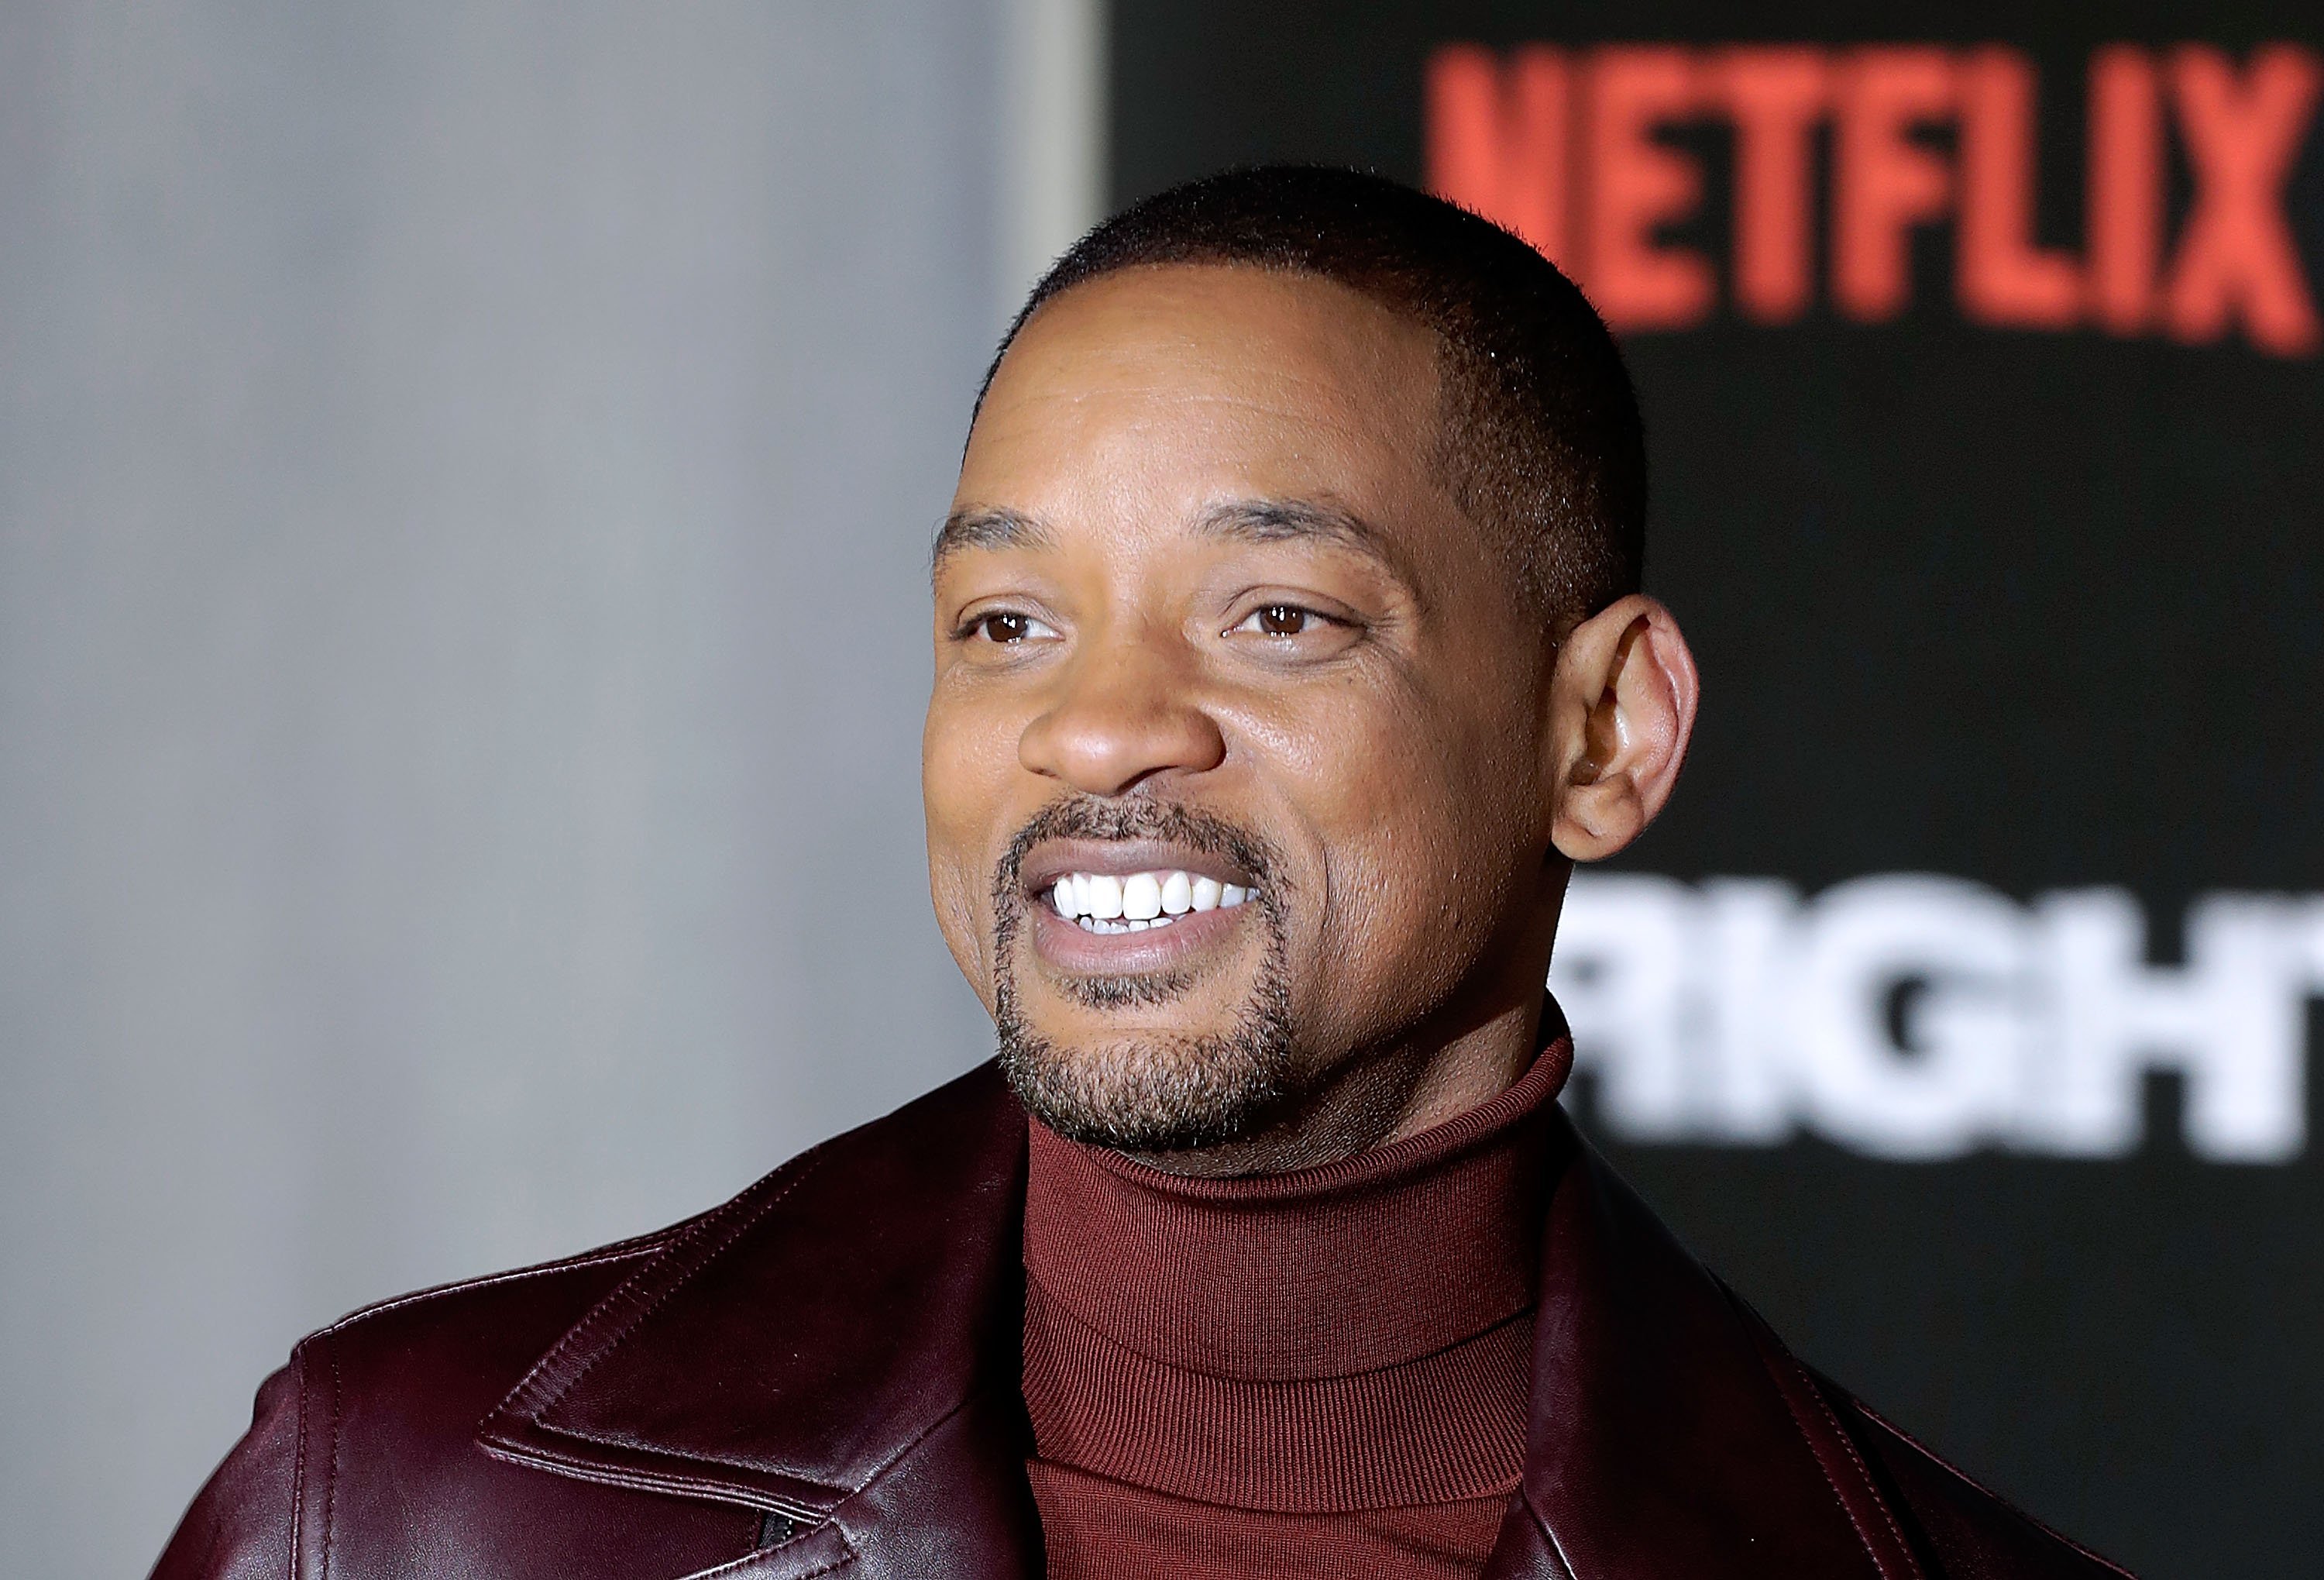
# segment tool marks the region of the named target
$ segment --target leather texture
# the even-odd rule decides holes
[[[1023,1466],[1031,1444],[1019,1391],[1026,1117],[990,1064],[886,1117],[805,1153],[723,1206],[661,1233],[565,1261],[388,1301],[311,1335],[260,1391],[252,1428],[197,1499],[154,1571],[155,1580],[779,1580],[1039,1575],[1039,1528]],[[1864,1580],[2027,1580],[2124,1574],[2016,1512],[1803,1366],[1670,1235],[1559,1116],[1562,1164],[1548,1215],[1526,1467],[1486,1572],[1494,1580],[1637,1580],[1650,1576]]]

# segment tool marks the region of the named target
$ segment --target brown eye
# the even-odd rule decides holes
[[[977,617],[969,627],[972,633],[996,644],[1016,644],[1028,640],[1056,635],[1055,632],[1042,622],[1024,614],[1007,611],[994,611]]]
[[[1294,605],[1272,605],[1258,608],[1241,623],[1241,628],[1271,636],[1294,636],[1305,633],[1316,618],[1311,612]]]

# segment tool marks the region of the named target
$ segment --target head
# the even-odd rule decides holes
[[[1613,341],[1576,289],[1526,245],[1474,216],[1379,179],[1325,170],[1258,170],[1216,177],[1148,199],[1093,231],[1036,289],[986,380],[934,565],[936,672],[923,754],[933,895],[947,943],[999,1025],[1004,1065],[1033,1112],[1067,1134],[1218,1172],[1342,1156],[1490,1093],[1527,1053],[1569,864],[1622,849],[1667,800],[1693,719],[1695,671],[1669,614],[1637,592],[1646,481],[1637,406]]]

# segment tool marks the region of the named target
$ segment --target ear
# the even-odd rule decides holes
[[[1659,601],[1631,594],[1574,628],[1560,649],[1551,683],[1548,772],[1551,841],[1558,851],[1574,861],[1595,861],[1612,855],[1632,843],[1660,812],[1673,792],[1690,739],[1700,694],[1695,663],[1673,615]]]

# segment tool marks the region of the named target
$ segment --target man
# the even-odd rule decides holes
[[[254,1427],[186,1517],[160,1576],[1062,1575],[1999,1576],[2120,1573],[2014,1512],[1802,1365],[1577,1141],[1555,1104],[1572,1050],[1542,986],[1570,864],[1622,850],[1671,796],[1697,707],[1695,668],[1670,613],[1637,591],[1646,480],[1637,412],[1617,349],[1578,291],[1516,238],[1433,199],[1347,172],[1265,169],[1178,188],[1100,226],[1038,286],[986,382],[934,564],[936,671],[923,757],[932,893],[947,943],[997,1021],[1000,1060],[780,1169],[733,1202],[668,1231],[563,1261],[386,1303],[312,1335],[261,1392]]]

